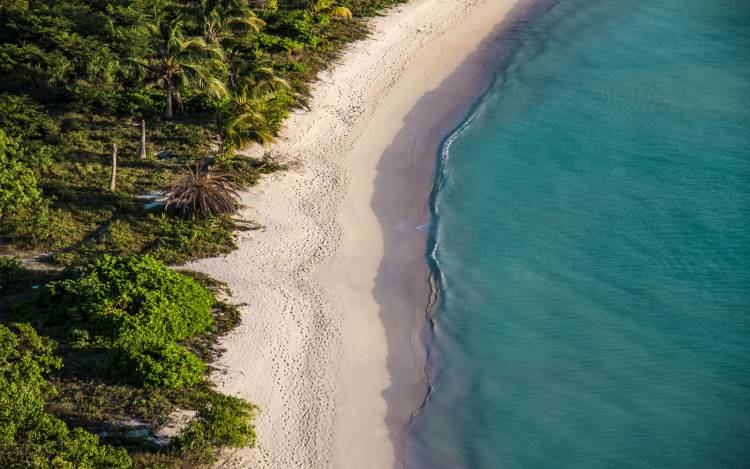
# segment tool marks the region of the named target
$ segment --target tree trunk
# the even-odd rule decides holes
[[[173,107],[172,100],[173,102],[172,91],[172,86],[170,83],[167,87],[167,99],[166,106],[164,114],[164,117],[170,121],[173,117]]]
[[[147,155],[146,146],[146,127],[145,120],[142,120],[140,124],[141,133],[141,137],[139,155],[140,159],[146,159]]]
[[[113,143],[112,146],[113,149],[112,154],[111,178],[110,181],[110,191],[114,192],[116,189],[117,164],[117,158],[118,148],[116,143]]]

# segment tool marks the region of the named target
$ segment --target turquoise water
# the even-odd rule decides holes
[[[750,1],[741,0],[562,0],[529,22],[521,22],[502,39],[516,52],[498,67],[498,79],[466,127],[447,143],[443,175],[434,199],[433,232],[441,294],[430,351],[433,389],[427,404],[410,428],[408,467],[445,468],[750,468]]]

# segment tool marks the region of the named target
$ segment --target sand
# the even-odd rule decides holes
[[[234,452],[223,466],[270,468],[386,468],[403,466],[402,430],[425,396],[424,352],[421,337],[428,297],[428,269],[424,257],[428,199],[439,142],[459,123],[487,82],[486,64],[502,46],[494,37],[514,0],[414,0],[372,20],[372,37],[352,45],[329,71],[322,73],[314,87],[309,109],[292,114],[271,153],[285,161],[295,163],[293,169],[269,177],[243,196],[242,217],[259,222],[264,228],[240,234],[238,250],[226,256],[198,261],[187,266],[227,282],[233,292],[231,301],[241,306],[243,323],[221,343],[225,350],[214,378],[222,391],[250,400],[263,409],[257,420],[258,447]]]

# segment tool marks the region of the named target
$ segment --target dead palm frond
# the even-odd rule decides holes
[[[184,218],[217,216],[236,212],[239,206],[239,197],[238,192],[240,188],[230,173],[222,170],[214,169],[202,163],[197,163],[194,168],[189,166],[183,176],[167,188],[168,193],[165,208],[168,212]]]

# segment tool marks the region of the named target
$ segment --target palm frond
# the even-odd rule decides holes
[[[194,168],[189,167],[183,176],[167,188],[168,194],[165,208],[168,212],[184,218],[217,216],[236,212],[239,206],[239,193],[240,187],[229,172],[213,169],[198,162]]]
[[[187,72],[186,80],[199,89],[214,97],[219,98],[225,97],[228,93],[227,87],[221,79],[217,77],[215,64],[205,61],[194,63],[187,62],[182,64],[182,68]]]
[[[317,0],[314,6],[315,12],[323,12],[328,9],[334,6],[336,2],[335,0]]]
[[[341,18],[349,20],[353,19],[353,14],[349,8],[341,6],[330,9],[328,13],[331,17],[337,18]]]
[[[243,17],[231,18],[227,20],[226,25],[232,27],[238,27],[245,28],[251,31],[256,32],[260,32],[262,28],[266,26],[266,23],[261,19],[252,14],[252,16],[248,15]]]

